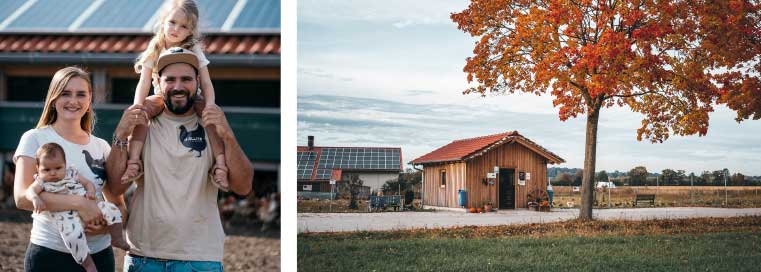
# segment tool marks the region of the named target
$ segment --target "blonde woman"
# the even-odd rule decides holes
[[[25,192],[34,181],[36,150],[46,143],[56,143],[62,147],[68,164],[76,169],[80,175],[89,180],[95,185],[97,198],[105,198],[121,207],[123,211],[124,203],[121,197],[114,197],[106,187],[105,159],[111,151],[109,143],[93,135],[92,132],[96,118],[92,103],[92,89],[89,74],[78,67],[66,67],[56,72],[51,82],[40,119],[36,127],[23,134],[13,158],[16,165],[14,184],[14,198],[17,208],[24,210],[33,211],[33,203],[25,197]],[[38,195],[46,204],[46,210],[51,212],[75,210],[86,225],[87,243],[92,252],[92,260],[98,271],[114,271],[114,257],[105,222],[95,200],[75,195],[67,195],[43,192]],[[25,258],[25,271],[80,271],[82,267],[71,255],[53,221],[48,217],[34,213],[30,241]],[[147,123],[147,118],[136,118],[135,122]]]

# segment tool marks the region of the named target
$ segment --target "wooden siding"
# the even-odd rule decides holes
[[[469,207],[479,207],[483,206],[483,201],[490,198],[497,208],[498,198],[498,187],[499,185],[498,178],[494,185],[484,185],[482,181],[489,172],[493,172],[495,167],[515,169],[514,177],[516,208],[527,208],[527,202],[526,193],[538,189],[546,190],[547,184],[547,159],[532,151],[520,144],[514,143],[509,143],[493,149],[483,155],[467,161],[467,187],[471,189],[468,192],[468,203]],[[525,172],[530,173],[531,180],[526,180],[525,186],[519,185],[519,172]]]
[[[457,208],[457,191],[464,188],[467,192],[468,207],[483,207],[483,200],[490,199],[497,208],[499,179],[496,180],[495,185],[484,185],[483,180],[489,172],[493,172],[495,167],[514,169],[516,208],[527,208],[527,202],[526,193],[538,189],[546,190],[547,184],[547,159],[535,152],[518,143],[509,143],[495,148],[480,156],[466,161],[432,164],[425,164],[423,170],[423,205]],[[518,185],[519,172],[525,172],[530,173],[531,179],[526,181],[524,186]],[[442,170],[446,170],[446,188],[440,188],[440,174]]]
[[[457,191],[465,187],[466,170],[465,163],[461,162],[455,162],[451,163],[428,165],[424,166],[423,197],[423,204],[426,205],[457,208]],[[441,171],[445,171],[446,186],[441,189]]]

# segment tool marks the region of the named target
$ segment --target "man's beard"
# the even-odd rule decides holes
[[[166,109],[175,114],[179,115],[184,114],[193,106],[194,98],[190,96],[188,91],[184,90],[171,90],[164,96],[164,100]],[[172,102],[171,97],[176,94],[185,94],[186,98],[186,102],[184,106],[174,105]]]

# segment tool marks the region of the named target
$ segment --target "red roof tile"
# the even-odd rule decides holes
[[[515,131],[496,134],[466,139],[456,140],[416,159],[410,162],[410,164],[420,164],[440,162],[458,161],[471,158],[480,155],[479,151],[485,151],[495,146],[502,144],[507,140],[512,141],[514,140],[532,148],[536,149],[535,151],[555,162],[564,162],[564,160],[558,156],[526,138]]]
[[[141,35],[119,34],[102,35],[98,34],[88,35],[53,34],[17,34],[0,34],[0,53],[26,53],[31,52],[54,53],[131,53],[138,54],[145,50],[151,38],[151,35]],[[204,38],[205,54],[245,54],[268,55],[280,55],[280,34],[274,34],[248,35],[243,34],[239,35],[209,35]]]

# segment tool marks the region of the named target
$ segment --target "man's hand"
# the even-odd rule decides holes
[[[31,199],[31,200],[33,204],[34,210],[35,213],[39,213],[43,212],[46,208],[45,202],[38,196],[36,196]]]
[[[134,127],[138,125],[148,125],[148,117],[146,113],[143,109],[143,105],[130,105],[124,112],[116,128],[114,133],[119,139],[126,140],[127,137],[132,134]]]
[[[229,138],[233,137],[233,132],[228,123],[224,114],[220,108],[216,105],[207,105],[203,111],[202,125],[205,127],[212,125],[214,126],[218,135],[223,139]]]
[[[91,200],[96,200],[96,196],[94,192],[87,191],[85,195],[85,197]]]

